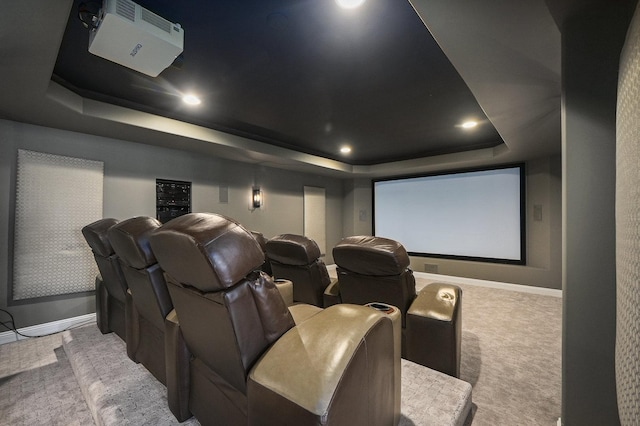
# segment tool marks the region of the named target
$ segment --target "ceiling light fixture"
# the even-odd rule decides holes
[[[351,152],[353,150],[348,146],[344,146],[340,148],[340,152],[344,154],[347,154]]]
[[[479,124],[475,121],[466,121],[468,122],[464,122],[461,126],[463,128],[468,129],[476,127]]]
[[[201,100],[196,96],[192,94],[187,94],[182,97],[183,102],[184,102],[189,105],[199,105],[201,102]]]
[[[353,9],[358,7],[362,5],[365,1],[366,0],[335,0],[338,5],[343,8],[348,9]]]

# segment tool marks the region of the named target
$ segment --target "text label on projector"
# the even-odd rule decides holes
[[[138,43],[131,52],[130,55],[133,57],[137,56],[136,55],[142,47],[143,46],[139,43]]]

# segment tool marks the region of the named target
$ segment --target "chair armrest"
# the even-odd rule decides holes
[[[341,303],[340,291],[339,287],[339,283],[337,278],[333,278],[331,282],[326,288],[323,295],[323,302],[325,308],[333,305]]]
[[[412,303],[406,315],[411,315],[436,319],[440,321],[452,321],[456,314],[459,306],[462,290],[457,286],[452,284],[438,283],[432,283],[422,289]]]
[[[285,279],[274,279],[274,282],[280,293],[287,307],[293,305],[293,285],[292,281]]]
[[[308,304],[300,303],[288,307],[290,313],[294,320],[294,323],[297,325],[302,323],[311,317],[322,311],[323,309],[316,306]]]
[[[171,411],[179,422],[183,422],[192,416],[188,407],[190,383],[189,368],[189,363],[191,358],[191,354],[186,345],[180,327],[177,315],[175,310],[171,310],[165,319],[165,353],[167,392],[168,405]]]
[[[286,424],[306,425],[315,424],[386,425],[394,423],[394,351],[392,322],[386,315],[364,306],[340,304],[322,310],[287,332],[269,349],[250,371],[248,382],[249,425],[275,424],[286,413]]]
[[[461,288],[453,284],[439,283],[433,283],[426,286],[418,295],[408,310],[406,318],[406,358],[414,362],[459,378],[460,368],[461,346],[462,333],[461,329],[462,293]]]

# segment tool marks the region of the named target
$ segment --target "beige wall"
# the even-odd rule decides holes
[[[267,237],[286,232],[302,234],[303,230],[303,185],[326,188],[327,247],[333,247],[343,236],[343,184],[339,179],[287,171],[208,157],[183,151],[179,151],[8,121],[0,119],[0,307],[7,308],[8,287],[11,283],[12,239],[14,182],[17,148],[96,160],[104,162],[104,216],[122,219],[139,215],[155,216],[155,178],[192,181],[192,211],[205,211],[218,213],[232,217],[249,229],[260,231]],[[16,318],[18,328],[95,312],[93,295],[35,303],[28,303],[8,307]],[[250,191],[254,184],[261,186],[265,199],[264,207],[254,211],[249,209]],[[228,203],[219,203],[219,186],[228,186]],[[330,250],[325,261],[333,264]]]
[[[367,179],[338,179],[274,169],[263,166],[236,162],[190,153],[83,134],[0,120],[0,183],[3,189],[0,193],[0,306],[6,309],[8,289],[11,282],[12,238],[14,182],[17,148],[103,161],[105,165],[104,194],[104,216],[122,219],[138,215],[155,216],[155,178],[192,181],[193,211],[209,211],[233,217],[250,229],[260,231],[268,237],[287,232],[303,233],[303,186],[325,187],[326,191],[327,249],[326,263],[333,263],[331,250],[344,236],[370,234],[372,227],[372,204],[371,181]],[[527,165],[528,216],[532,215],[532,204],[543,205],[543,221],[539,223],[529,220],[528,267],[423,258],[412,258],[412,268],[424,272],[424,263],[437,264],[439,273],[559,289],[560,185],[559,158],[535,160]],[[94,311],[94,296],[83,296],[43,302],[10,306],[10,310],[16,317],[20,327],[86,314]],[[249,207],[250,190],[254,184],[260,186],[265,196],[264,207],[252,212]],[[219,202],[220,186],[228,187],[228,203]]]
[[[564,425],[616,425],[620,423],[617,406],[615,376],[616,302],[615,192],[616,188],[616,105],[619,56],[630,17],[624,7],[614,2],[608,2],[600,9],[592,9],[565,19],[562,25],[563,84],[562,89],[563,260],[562,399],[562,420]]]
[[[438,274],[457,276],[556,289],[562,288],[561,255],[562,234],[561,197],[561,163],[559,155],[554,157],[529,161],[526,165],[526,179],[527,265],[523,266],[422,257],[411,257],[411,269],[422,272],[432,272],[432,268],[436,268]],[[372,231],[371,213],[372,203],[370,181],[360,179],[345,184],[345,206],[349,205],[349,210],[345,212],[345,224],[352,222],[352,227],[344,231],[352,231],[351,235],[361,234],[370,235]],[[533,216],[534,205],[540,205],[542,209],[542,221],[534,221]],[[364,211],[368,220],[358,221],[360,211]]]
[[[371,180],[367,179],[353,179],[344,181],[344,206],[343,237],[358,235],[370,235],[372,228],[372,199]]]
[[[560,157],[529,161],[526,165],[527,172],[526,179],[526,238],[527,262],[526,266],[429,258],[412,257],[412,268],[417,271],[425,271],[425,264],[436,265],[438,274],[458,276],[526,285],[557,289],[562,288],[561,254],[562,238],[561,227],[561,184]],[[535,205],[542,206],[542,221],[534,221],[533,210]]]

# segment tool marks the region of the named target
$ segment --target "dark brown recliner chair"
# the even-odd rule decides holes
[[[107,232],[112,226],[118,223],[118,219],[104,218],[83,227],[82,233],[93,253],[100,273],[96,278],[96,319],[99,330],[104,334],[114,331],[122,340],[126,340],[126,322],[125,317],[127,286],[117,257],[110,243]]]
[[[274,280],[276,285],[287,305],[290,306],[294,304],[293,293],[293,284],[290,280],[280,278]],[[259,244],[263,252],[265,259],[260,269],[268,275],[273,276],[270,260],[266,251],[266,246],[267,240],[261,232],[255,231],[250,231],[253,236]]]
[[[461,329],[461,302],[462,290],[453,284],[434,283],[427,286],[417,295],[413,273],[409,268],[410,260],[405,248],[398,242],[387,238],[368,236],[354,236],[343,239],[333,250],[333,256],[337,266],[338,282],[325,290],[325,304],[346,303],[364,304],[374,302],[381,302],[398,307],[401,311],[402,325],[402,354],[404,358],[456,377],[460,375]]]
[[[331,281],[324,262],[320,259],[321,252],[316,242],[302,235],[282,234],[269,239],[266,244],[266,254],[271,264],[273,275],[276,279],[287,279],[293,282],[293,301],[323,307],[323,293]]]
[[[238,425],[309,425],[313,424],[388,425],[393,423],[393,362],[392,323],[385,315],[365,307],[344,304],[320,311],[296,326],[271,277],[258,270],[264,259],[262,251],[252,235],[236,222],[215,214],[191,213],[174,219],[150,235],[151,246],[165,274],[177,317],[170,314],[167,320],[168,363],[176,368],[168,374],[167,386],[181,387],[176,392],[188,400],[188,407],[201,424]],[[179,344],[182,338],[186,345],[187,351],[171,350],[172,342]],[[173,327],[178,317],[180,329]]]
[[[127,353],[132,360],[142,363],[161,383],[166,384],[165,345],[165,318],[174,307],[170,297],[162,271],[158,264],[149,244],[149,235],[162,225],[154,218],[141,216],[128,219],[120,222],[109,229],[108,237],[119,258],[126,281],[129,287],[127,304]]]
[[[271,264],[267,255],[266,248],[267,240],[261,232],[257,231],[250,231],[251,233],[259,244],[265,256],[265,260],[260,269],[272,277],[273,274]]]

